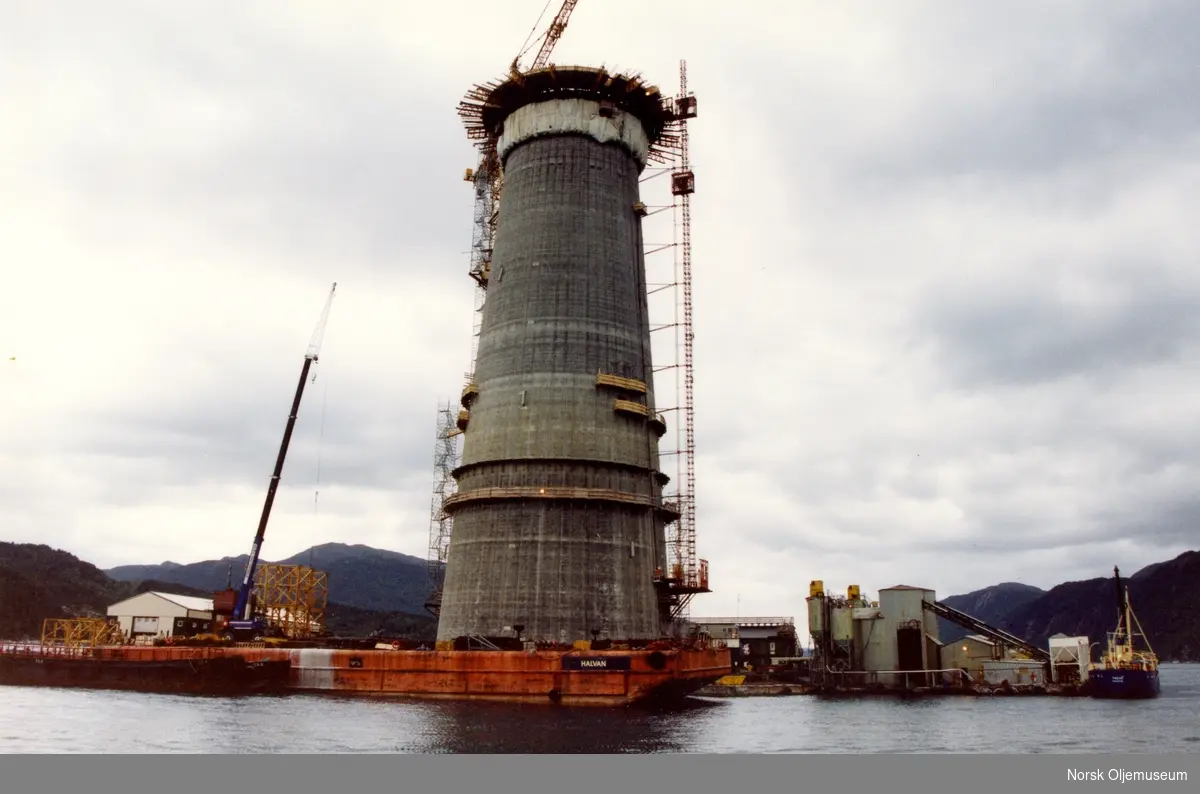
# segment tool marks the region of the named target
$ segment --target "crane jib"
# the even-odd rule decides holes
[[[336,281],[332,287],[305,357],[274,468],[270,480],[260,519],[246,568],[242,585],[239,590],[234,611],[234,618],[243,623],[250,620],[250,598],[253,588],[254,577],[270,514],[293,432],[309,371],[313,362],[317,359],[336,286]]]

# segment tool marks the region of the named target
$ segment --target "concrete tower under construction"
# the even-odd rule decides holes
[[[554,67],[477,88],[460,109],[474,138],[492,138],[503,178],[473,378],[464,391],[459,426],[464,432],[461,463],[454,473],[458,490],[444,505],[454,519],[440,604],[438,639],[521,634],[527,640],[564,643],[584,639],[649,639],[663,635],[667,613],[657,581],[666,565],[666,526],[679,515],[661,496],[668,478],[660,471],[658,443],[667,426],[655,407],[638,178],[650,159],[671,141],[672,110],[656,90],[635,77],[582,67]]]

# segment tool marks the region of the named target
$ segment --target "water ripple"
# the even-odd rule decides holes
[[[550,706],[450,703],[308,695],[228,698],[175,696],[47,688],[4,687],[0,703],[0,753],[588,753],[967,753],[1192,752],[1200,738],[1189,728],[1184,736],[1178,726],[1192,724],[1200,703],[1200,665],[1172,665],[1163,671],[1163,696],[1153,701],[1097,701],[1085,698],[949,698],[913,700],[794,697],[703,700],[673,711],[562,709]],[[32,713],[56,715],[54,720],[28,720]]]

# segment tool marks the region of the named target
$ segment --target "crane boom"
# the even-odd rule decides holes
[[[238,591],[236,603],[229,626],[231,632],[254,630],[259,628],[251,618],[251,596],[255,574],[267,525],[295,424],[304,389],[311,366],[318,358],[336,286],[336,281],[332,287],[306,354],[272,475],[249,558],[246,565],[243,581]]]
[[[532,71],[543,68],[548,64],[550,55],[565,30],[570,16],[579,0],[564,0],[557,14],[544,33],[539,37],[542,43],[532,65],[528,71]],[[515,57],[509,70],[513,76],[519,76],[522,71],[519,65],[520,60],[532,46],[531,43]]]
[[[548,63],[550,54],[564,31],[571,14],[577,4],[578,0],[565,0],[557,15],[547,30],[542,44],[531,67],[531,71],[545,67]]]

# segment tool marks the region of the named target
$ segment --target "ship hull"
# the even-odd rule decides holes
[[[221,692],[212,682],[203,687],[183,673],[202,661],[212,670],[217,659],[235,668],[240,664],[270,680],[261,690],[435,699],[556,704],[566,706],[620,706],[676,703],[730,672],[730,656],[727,649],[690,649],[603,651],[442,651],[228,648],[127,648],[97,649],[89,667],[63,665],[64,659],[46,659],[39,665],[30,658],[11,668],[23,674],[0,676],[0,683],[168,691]],[[241,690],[227,684],[229,692],[246,691],[251,679],[244,679]],[[283,668],[286,681],[278,680]]]
[[[1161,693],[1158,670],[1108,669],[1098,669],[1089,672],[1088,683],[1089,693],[1093,698],[1110,699],[1146,699],[1156,697]]]
[[[284,691],[288,684],[290,664],[279,660],[249,660],[238,656],[178,659],[128,659],[54,654],[44,655],[6,655],[0,655],[0,684],[24,686],[44,686],[126,690],[159,693],[228,695],[252,694]]]
[[[569,652],[555,651],[357,651],[314,649],[291,650],[292,690],[439,699],[559,704],[566,706],[613,706],[678,702],[729,672],[730,662],[728,650],[704,650]]]

